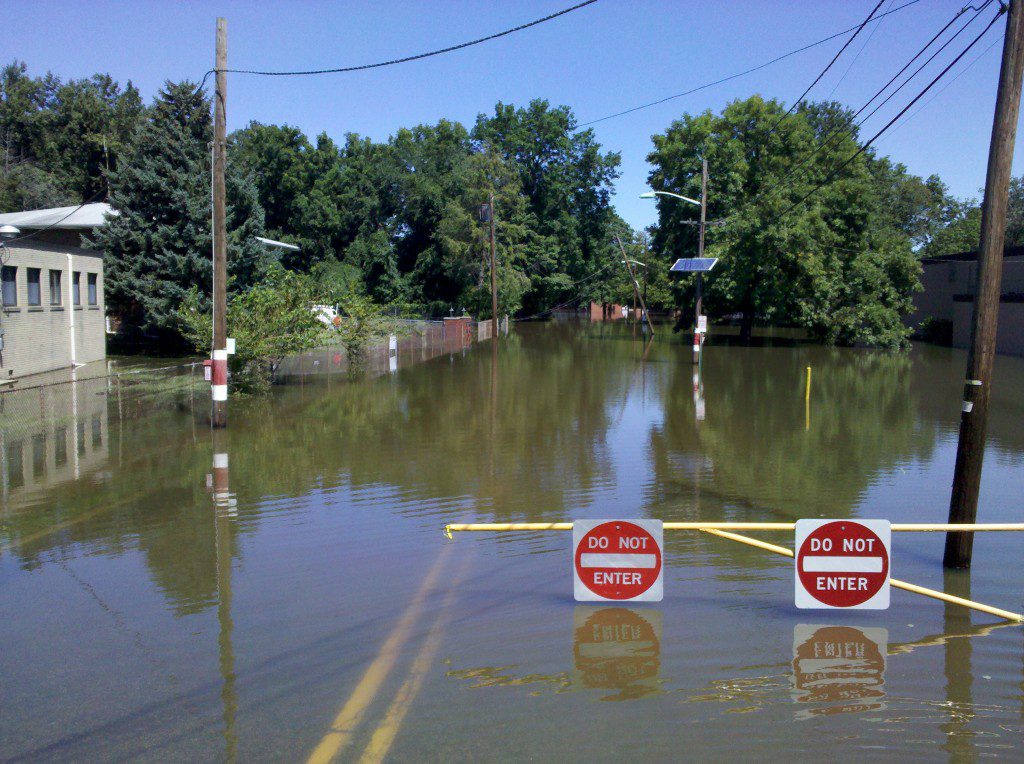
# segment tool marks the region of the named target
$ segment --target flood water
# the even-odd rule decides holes
[[[569,532],[442,535],[445,523],[631,517],[676,520],[788,521],[824,517],[944,522],[948,507],[965,358],[960,351],[920,345],[903,357],[771,341],[753,348],[710,344],[696,388],[688,338],[660,336],[650,345],[625,325],[521,325],[507,337],[358,382],[327,375],[278,388],[269,399],[232,403],[230,430],[215,435],[201,423],[207,410],[155,400],[128,418],[102,387],[75,401],[79,428],[21,420],[7,431],[0,551],[0,760],[342,760],[445,761],[797,758],[1019,758],[1024,735],[1024,627],[895,589],[889,610],[845,612],[795,609],[792,560],[702,533],[666,532],[664,601],[631,608],[574,603]],[[891,557],[894,577],[1013,610],[1024,611],[1021,534],[978,534],[971,574],[942,573],[943,534],[896,534]],[[1024,499],[1024,359],[997,359],[979,520],[1021,522]],[[791,547],[791,533],[749,534]],[[805,367],[813,367],[809,406],[804,403]]]

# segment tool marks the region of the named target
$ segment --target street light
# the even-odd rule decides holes
[[[656,197],[656,195],[663,195],[679,199],[688,202],[697,206],[701,206],[701,202],[685,196],[671,192],[663,191],[648,191],[640,195],[640,198],[648,199],[652,199]]]
[[[641,194],[640,198],[652,199],[659,195],[675,198],[695,205],[700,207],[699,249],[698,257],[703,259],[706,218],[708,167],[707,159],[702,159],[702,168],[701,197],[699,201],[676,193],[665,191],[648,191]],[[702,335],[700,329],[700,320],[702,309],[702,273],[698,271],[696,281],[695,320],[695,330],[693,364],[699,364],[703,343]]]

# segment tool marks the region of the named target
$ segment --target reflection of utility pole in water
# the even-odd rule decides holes
[[[495,338],[491,345],[490,380],[490,424],[489,441],[490,463],[490,474],[493,482],[495,476],[495,462],[496,414],[498,403],[498,379],[497,374],[498,352],[498,345]]]
[[[973,676],[971,668],[972,646],[970,638],[953,638],[945,642],[944,668],[947,711],[950,719],[939,726],[946,736],[946,743],[941,747],[950,754],[952,760],[973,760],[976,756],[969,724],[974,719],[972,695]],[[944,574],[944,592],[967,599],[971,598],[970,571],[945,569]],[[969,611],[957,605],[946,603],[944,607],[944,629],[946,633],[961,633],[970,627]]]
[[[231,578],[232,574],[232,545],[231,522],[237,511],[236,499],[229,489],[229,464],[225,437],[214,429],[214,448],[212,485],[214,504],[216,573],[218,596],[217,610],[219,667],[222,680],[221,697],[225,744],[225,759],[231,763],[237,759],[237,739],[236,724],[237,706],[236,681],[232,638],[233,622],[231,614],[232,598]]]

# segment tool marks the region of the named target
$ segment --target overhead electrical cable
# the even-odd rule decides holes
[[[225,73],[283,77],[316,75],[353,72],[385,67],[419,60],[460,50],[500,38],[547,22],[595,3],[598,0],[585,0],[572,6],[546,16],[490,35],[440,49],[375,63],[342,67],[308,70],[286,71],[276,71],[245,69],[224,69]],[[210,74],[214,74],[217,70],[210,70],[204,76],[199,90],[201,90]]]
[[[851,163],[866,150],[922,98],[984,37],[995,23],[1005,12],[1005,7],[1001,7],[986,27],[921,91],[888,122],[855,152],[837,167],[823,180],[817,184],[807,193],[776,217],[776,220],[781,220],[806,201],[817,191],[835,179],[839,172]]]
[[[926,108],[958,79],[969,70],[983,57],[1005,38],[1002,34],[988,46],[955,75],[948,82],[901,122],[893,127],[888,133],[886,137],[902,127],[912,120],[922,111]]]
[[[853,35],[849,38],[826,66],[796,100],[790,106],[765,135],[765,139],[772,135],[784,120],[794,111],[813,88],[825,75],[849,46],[853,42],[886,0],[879,0],[867,17],[857,28]]]
[[[811,43],[778,56],[763,63],[728,76],[696,86],[686,91],[672,95],[594,119],[579,123],[576,127],[581,128],[649,108],[680,98],[687,96],[747,75],[766,68],[776,63],[814,48],[859,29],[861,25],[855,25]],[[900,11],[921,1],[919,0],[908,0],[910,1],[873,18],[871,23],[879,22],[882,18]]]
[[[740,208],[718,222],[721,224],[734,217],[757,202],[786,188],[786,181],[824,149],[829,147],[837,136],[853,134],[847,126],[835,128],[824,136],[815,148],[799,162],[791,167],[779,181],[742,204]],[[851,119],[855,120],[901,76],[967,11],[974,8],[966,6],[958,12],[891,78],[854,113]],[[987,0],[967,22],[938,48],[934,53],[866,116],[854,124],[859,127],[874,115],[925,68],[969,26],[994,0]]]
[[[827,98],[831,99],[839,87],[849,74],[868,46],[881,24],[879,23],[873,26],[867,38],[861,46],[848,66],[833,86],[829,93]],[[890,0],[890,10],[895,0]]]

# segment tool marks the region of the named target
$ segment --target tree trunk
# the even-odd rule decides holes
[[[751,300],[744,305],[743,314],[740,332],[740,341],[745,345],[751,344],[755,315],[755,308]]]

